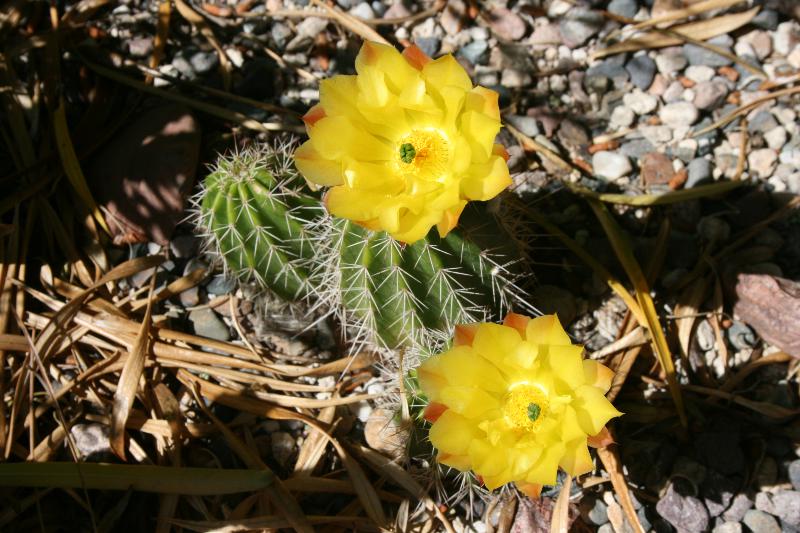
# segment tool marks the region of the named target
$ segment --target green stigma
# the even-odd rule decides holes
[[[409,164],[413,161],[416,155],[416,151],[411,143],[405,143],[400,146],[400,158],[404,163]]]
[[[535,422],[539,417],[541,413],[541,409],[539,405],[535,403],[529,403],[527,410],[527,415],[531,422]]]

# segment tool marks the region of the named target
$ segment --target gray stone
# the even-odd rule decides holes
[[[788,472],[789,479],[794,489],[800,491],[800,458],[789,463]]]
[[[740,523],[736,522],[723,522],[715,527],[712,531],[712,533],[742,533],[742,527]]]
[[[153,49],[153,41],[151,38],[141,37],[137,37],[127,41],[128,51],[132,57],[143,58],[150,56]]]
[[[721,515],[730,505],[738,486],[734,481],[711,470],[708,473],[702,487],[702,491],[703,501],[707,508],[711,517],[716,517]]]
[[[741,321],[734,320],[730,328],[727,329],[725,333],[728,340],[736,350],[742,350],[754,347],[758,340],[757,337],[751,328]]]
[[[779,20],[779,14],[775,11],[771,9],[763,9],[749,22],[754,26],[766,30],[773,31],[777,29]]]
[[[658,71],[665,76],[670,76],[674,73],[681,70],[686,67],[687,63],[686,57],[674,52],[670,53],[659,53],[656,57],[655,61]]]
[[[531,84],[533,80],[530,74],[527,72],[515,69],[507,68],[502,71],[501,78],[501,85],[507,88],[520,88]]]
[[[105,425],[96,423],[89,423],[87,424],[75,424],[71,426],[70,431],[71,436],[74,441],[79,452],[84,460],[95,461],[107,460],[106,456],[112,453],[110,446],[109,435],[109,427]]]
[[[629,77],[628,71],[623,67],[625,56],[621,54],[600,62],[587,69],[586,74],[586,78],[599,77],[605,77],[611,80],[618,88],[623,86],[628,81]]]
[[[728,94],[728,88],[726,84],[718,80],[699,82],[693,89],[695,93],[694,104],[698,109],[703,110],[714,109],[723,103]]]
[[[350,14],[356,17],[367,20],[375,18],[375,14],[371,6],[366,2],[361,2],[353,8],[349,10]]]
[[[217,295],[222,295],[231,293],[236,288],[236,281],[230,277],[220,274],[219,275],[215,275],[207,285],[206,290],[210,293]]]
[[[787,130],[782,126],[777,126],[771,129],[764,134],[764,140],[766,141],[769,148],[777,151],[781,150],[786,143],[787,139]]]
[[[200,301],[199,292],[199,288],[196,286],[183,291],[179,294],[179,298],[181,305],[185,308],[189,308],[194,307],[198,305]]]
[[[658,100],[655,96],[639,91],[635,91],[630,93],[626,93],[623,97],[623,103],[630,108],[638,115],[645,115],[655,111],[658,105]]]
[[[587,514],[587,518],[595,525],[600,526],[609,522],[608,515],[608,507],[601,498],[597,498],[594,503],[594,504]]]
[[[617,129],[630,126],[635,121],[635,114],[629,107],[622,105],[615,107],[611,114],[610,121],[611,127]]]
[[[771,175],[778,158],[776,151],[770,148],[762,148],[750,152],[747,157],[748,167],[751,173],[755,173],[763,179]]]
[[[639,130],[643,137],[654,145],[662,144],[672,140],[672,130],[669,126],[663,125],[659,125],[655,126],[640,126]]]
[[[664,124],[673,128],[682,127],[687,127],[693,124],[698,118],[699,114],[697,109],[692,103],[686,102],[676,102],[664,106],[659,112],[659,116]]]
[[[679,484],[675,480],[668,485],[667,492],[656,504],[656,510],[661,517],[678,529],[691,533],[698,533],[706,531],[709,525],[709,515],[703,503],[694,496],[686,495],[684,489],[675,486]]]
[[[440,18],[440,23],[442,27],[448,35],[456,35],[461,31],[467,18],[467,7],[463,0],[451,0],[447,2]]]
[[[630,76],[631,81],[633,85],[643,90],[648,89],[652,84],[656,69],[656,63],[646,54],[640,54],[635,56],[627,63],[625,67]]]
[[[487,14],[488,23],[494,34],[500,38],[509,41],[517,41],[523,38],[527,32],[527,28],[523,19],[514,11],[498,5],[490,8]]]
[[[432,37],[419,37],[415,39],[415,43],[424,53],[430,57],[436,57],[439,51],[441,43],[440,39],[430,36]]]
[[[193,325],[194,331],[197,335],[222,341],[226,341],[230,340],[230,332],[228,327],[216,314],[212,309],[205,308],[196,310],[189,312],[189,319]]]
[[[766,492],[761,492],[756,494],[755,501],[755,508],[760,511],[773,515],[775,514],[775,510],[771,494]]]
[[[740,522],[744,517],[747,511],[753,507],[753,502],[746,494],[740,493],[735,496],[729,507],[722,515],[723,519],[730,522]]]
[[[283,50],[290,39],[294,34],[291,28],[283,22],[274,22],[270,30],[270,34],[276,46],[279,50]]]
[[[601,13],[585,8],[580,7],[572,8],[561,20],[559,26],[561,34],[565,44],[570,48],[575,48],[582,45],[592,37],[598,33],[604,24],[605,20]]]
[[[487,42],[483,40],[477,40],[479,41],[474,41],[464,46],[458,51],[457,56],[465,59],[473,65],[483,65],[488,61],[489,55],[489,46]]]
[[[711,175],[711,161],[701,157],[696,158],[698,159],[692,159],[689,163],[687,169],[689,176],[686,182],[686,188],[689,189],[713,181]]]
[[[633,169],[630,160],[625,156],[619,153],[604,151],[600,151],[593,154],[592,163],[595,175],[603,179],[610,181],[616,180],[630,173]]]
[[[720,55],[706,48],[691,44],[685,44],[683,47],[683,53],[690,65],[703,65],[713,67],[717,67],[729,65],[733,62],[726,57]],[[730,52],[730,47],[733,41],[725,35],[709,40],[708,43],[716,46],[723,50]]]
[[[633,18],[636,14],[639,8],[638,3],[634,0],[611,0],[608,5],[607,10],[616,15],[628,18]]]
[[[800,492],[787,490],[780,491],[773,495],[772,499],[775,511],[775,515],[779,517],[782,521],[794,527],[800,527]]]
[[[277,462],[283,466],[286,466],[294,453],[296,442],[295,438],[289,433],[279,431],[270,435],[272,456]]]
[[[540,134],[541,132],[538,125],[538,121],[533,117],[522,115],[509,115],[505,118],[512,126],[529,137],[534,137]]]
[[[743,519],[744,524],[754,533],[781,533],[781,529],[774,517],[762,511],[756,510],[748,510]]]
[[[193,54],[192,54],[189,60],[194,71],[199,74],[205,74],[216,68],[219,64],[219,57],[216,51],[209,51],[207,52],[199,51]]]
[[[633,140],[626,142],[620,146],[619,151],[622,154],[632,159],[637,160],[644,156],[645,154],[653,151],[654,147],[652,143],[646,139],[633,139]]]
[[[687,78],[697,83],[710,81],[715,76],[715,71],[713,68],[703,65],[692,65],[686,68],[685,74]]]

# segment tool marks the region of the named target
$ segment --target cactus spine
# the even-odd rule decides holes
[[[385,234],[367,230],[347,220],[332,218],[324,212],[317,197],[296,185],[301,181],[291,164],[287,148],[263,147],[223,159],[208,177],[198,200],[200,226],[209,237],[211,248],[218,250],[230,272],[243,279],[256,281],[289,300],[314,296],[311,307],[335,314],[339,317],[350,342],[389,348],[431,345],[431,340],[451,331],[454,324],[501,317],[514,300],[524,303],[507,260],[515,256],[508,238],[485,210],[471,206],[464,212],[462,226],[442,239],[434,232],[412,245],[403,245]],[[502,244],[504,254],[493,254],[481,247],[484,241]]]

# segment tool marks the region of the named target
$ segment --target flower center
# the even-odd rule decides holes
[[[446,173],[449,160],[449,142],[438,130],[414,130],[401,139],[398,148],[399,159],[398,163],[400,172],[430,180],[438,180]]]
[[[538,428],[548,411],[549,403],[547,395],[539,386],[527,383],[521,383],[512,386],[506,395],[502,410],[506,419],[512,427],[522,430],[533,431]]]

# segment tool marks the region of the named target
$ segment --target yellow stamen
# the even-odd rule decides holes
[[[449,143],[443,134],[436,130],[414,130],[399,141],[398,146],[398,161],[397,170],[403,173],[410,174],[418,178],[435,181],[440,181],[446,174],[449,162]]]
[[[507,394],[502,408],[504,416],[511,426],[517,429],[528,431],[535,431],[547,415],[549,406],[549,401],[547,395],[539,386],[527,383],[519,383],[511,387]]]

